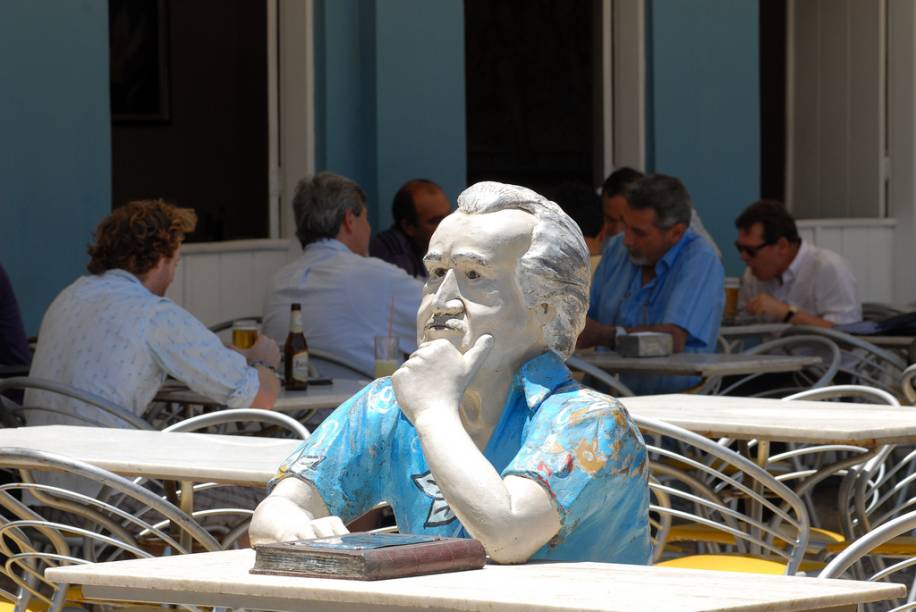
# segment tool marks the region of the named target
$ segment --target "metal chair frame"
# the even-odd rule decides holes
[[[916,510],[895,518],[872,530],[853,542],[845,549],[834,557],[820,573],[818,578],[840,578],[851,570],[858,579],[866,572],[863,566],[870,563],[874,568],[866,578],[870,581],[885,581],[893,575],[916,565],[916,557],[907,557],[900,561],[889,566],[875,562],[874,552],[877,547],[916,529]],[[911,579],[905,603],[893,608],[891,612],[897,612],[916,609],[916,579]]]
[[[116,559],[125,554],[136,557],[153,556],[140,545],[139,538],[155,538],[179,555],[192,551],[180,541],[184,538],[208,551],[220,550],[220,543],[190,516],[152,492],[127,479],[87,463],[52,453],[28,449],[4,448],[0,450],[0,465],[19,468],[23,481],[0,485],[0,504],[13,518],[0,518],[0,552],[7,556],[6,572],[20,588],[19,601],[24,606],[31,597],[41,599],[55,611],[60,610],[65,602],[67,586],[44,582],[55,594],[50,597],[38,586],[43,580],[39,563],[54,565]],[[101,500],[72,491],[34,482],[31,474],[34,469],[69,473],[95,482],[130,499],[161,518],[154,524],[143,518],[143,513],[128,511]],[[74,524],[47,520],[15,497],[14,491],[28,492],[48,507],[71,513]],[[31,538],[26,536],[26,531],[36,534]]]
[[[108,414],[116,417],[130,428],[152,430],[152,426],[134,413],[99,395],[62,383],[34,377],[14,377],[0,380],[0,393],[9,390],[21,390],[36,389],[55,393],[66,396],[96,407]],[[81,420],[92,426],[106,426],[106,425],[66,410],[40,406],[20,406],[11,400],[0,395],[0,406],[6,414],[17,417],[32,411],[40,411],[58,414]]]
[[[785,561],[785,574],[792,575],[797,572],[807,547],[810,525],[804,503],[794,492],[747,458],[702,436],[662,421],[638,417],[633,420],[644,434],[669,438],[677,443],[683,452],[672,451],[669,444],[647,444],[650,457],[650,488],[657,503],[650,504],[650,514],[655,514],[652,521],[656,528],[654,557],[657,561],[662,555],[671,523],[666,515],[728,534],[733,537],[735,550],[740,554],[766,554]],[[675,507],[672,499],[693,508],[691,512]],[[741,503],[747,504],[749,512],[738,510]],[[686,454],[685,449],[696,453]],[[770,516],[764,519],[764,511]]]
[[[566,364],[570,369],[583,372],[604,384],[612,391],[615,397],[633,397],[635,394],[623,383],[616,377],[596,366],[575,355],[571,355],[566,359]]]
[[[804,389],[825,387],[831,383],[839,370],[841,361],[841,352],[836,343],[822,337],[810,335],[782,337],[764,342],[742,352],[746,355],[761,355],[776,352],[784,354],[789,353],[791,349],[816,346],[824,351],[828,359],[823,365],[810,367],[812,371],[820,371],[816,379],[803,372],[796,372],[797,386],[793,388],[770,389],[754,394],[755,397],[776,397]],[[766,375],[766,373],[754,373],[740,378],[723,389],[721,377],[714,377],[705,382],[700,393],[720,395],[728,395],[750,382]]]
[[[902,374],[908,365],[900,355],[877,346],[862,338],[833,329],[810,326],[794,326],[784,332],[783,337],[791,337],[799,335],[814,335],[828,338],[837,344],[843,355],[839,369],[850,376],[852,384],[860,384],[883,389],[897,395]]]

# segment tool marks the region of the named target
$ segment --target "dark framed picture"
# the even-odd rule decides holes
[[[167,2],[163,0],[109,0],[110,99],[112,122],[167,122],[169,118],[169,75]]]

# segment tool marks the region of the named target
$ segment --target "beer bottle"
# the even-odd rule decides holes
[[[286,386],[287,390],[305,390],[308,385],[308,362],[309,358],[308,347],[303,331],[301,312],[301,304],[292,302],[290,313],[290,321],[289,332],[284,347],[284,362]]]

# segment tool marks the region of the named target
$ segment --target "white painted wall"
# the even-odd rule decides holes
[[[191,244],[182,245],[182,258],[174,281],[169,289],[167,296],[188,310],[207,326],[227,320],[261,315],[265,296],[275,272],[301,251],[290,247],[290,241],[265,239]]]
[[[844,218],[840,219],[809,219],[797,221],[799,232],[803,240],[815,245],[838,253],[847,259],[857,280],[860,301],[893,304],[907,304],[911,299],[899,299],[894,292],[895,261],[894,257],[895,219],[866,219]]]
[[[261,314],[264,298],[276,270],[299,254],[298,244],[287,240],[249,240],[215,243],[186,244],[182,248],[182,258],[176,277],[167,295],[209,326],[222,321]],[[797,221],[803,239],[815,245],[835,251],[847,259],[856,277],[861,301],[904,305],[914,301],[916,296],[895,295],[894,278],[896,273],[894,256],[896,221],[892,219],[811,219]]]
[[[821,219],[827,217],[885,217],[886,83],[887,18],[885,0],[790,0],[788,7],[787,106],[787,158],[786,201],[795,218]]]

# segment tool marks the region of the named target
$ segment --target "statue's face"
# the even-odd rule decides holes
[[[469,215],[458,211],[445,218],[432,237],[425,260],[429,275],[424,288],[417,321],[418,343],[444,338],[465,353],[483,333],[493,335],[495,344],[486,362],[491,366],[504,365],[543,351],[545,347],[541,322],[533,311],[526,306],[516,275],[518,263],[529,247],[536,220],[534,216],[519,210],[504,210],[493,213]]]

